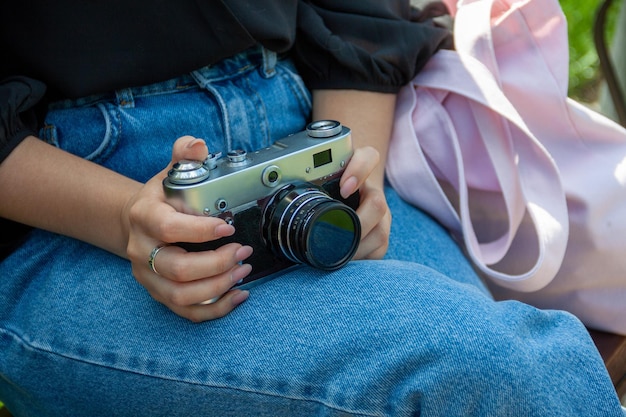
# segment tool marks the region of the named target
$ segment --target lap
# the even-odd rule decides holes
[[[133,278],[127,261],[80,242],[39,231],[12,257],[0,265],[0,290],[9,302],[0,307],[0,363],[4,363],[0,392],[4,398],[17,399],[17,407],[41,407],[38,415],[69,415],[78,401],[95,415],[114,408],[135,415],[155,407],[171,416],[214,411],[223,415],[256,411],[280,414],[325,412],[331,415],[354,414],[401,414],[420,406],[425,415],[446,412],[462,414],[463,404],[480,392],[483,415],[502,407],[499,390],[493,390],[493,380],[506,381],[508,395],[540,394],[548,379],[566,377],[549,374],[552,369],[571,366],[571,358],[587,363],[577,373],[601,382],[601,362],[579,322],[566,313],[541,311],[516,302],[495,303],[484,291],[454,243],[431,218],[395,200],[394,193],[388,192],[392,208],[413,212],[412,226],[392,235],[390,258],[398,254],[400,260],[356,261],[332,273],[300,268],[252,289],[250,299],[223,319],[200,324],[189,323],[153,300]],[[415,240],[401,238],[404,233],[415,234]],[[454,397],[455,412],[445,400]]]

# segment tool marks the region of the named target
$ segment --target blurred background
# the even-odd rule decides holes
[[[598,56],[593,39],[593,26],[596,14],[604,0],[559,0],[568,22],[568,34],[570,45],[570,72],[569,95],[576,100],[594,105],[598,104],[602,90],[603,75],[600,70]],[[623,49],[626,45],[623,41],[616,40],[616,26],[620,9],[625,0],[614,0],[608,10],[605,27],[605,35],[608,43],[613,52],[618,48]],[[619,23],[623,26],[625,22],[621,19]]]

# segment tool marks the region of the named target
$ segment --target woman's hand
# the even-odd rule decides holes
[[[342,195],[349,195],[357,189],[361,191],[361,201],[357,212],[361,220],[362,236],[360,246],[355,256],[358,259],[379,259],[383,257],[388,247],[391,224],[391,216],[384,193],[384,178],[388,144],[391,134],[396,96],[392,94],[352,90],[313,90],[313,120],[330,119],[339,121],[345,126],[350,127],[355,152],[340,182]]]
[[[236,244],[225,245],[214,251],[188,253],[178,246],[167,246],[159,250],[153,265],[158,273],[152,270],[147,260],[155,247],[180,242],[205,242],[233,234],[235,229],[220,219],[179,213],[165,201],[161,184],[171,165],[145,184],[137,182],[87,160],[77,157],[30,136],[26,138],[0,165],[0,216],[87,242],[130,260],[135,277],[154,297],[176,313],[193,321],[200,321],[222,317],[247,298],[248,292],[230,289],[237,281],[249,274],[251,266],[238,264],[251,255],[252,248]],[[204,160],[209,153],[203,141],[190,137],[182,137],[174,144],[172,161],[184,159]],[[23,175],[23,167],[32,162],[32,155],[38,155],[40,167],[28,175]],[[202,305],[198,303],[220,297],[214,304]],[[46,215],[42,216],[40,207],[46,207]]]
[[[239,263],[251,255],[253,248],[235,243],[226,244],[215,250],[200,252],[189,252],[177,246],[169,246],[176,242],[200,243],[232,235],[236,229],[219,218],[198,216],[180,213],[165,201],[161,184],[171,166],[147,182],[127,203],[122,213],[123,221],[128,227],[127,255],[131,262],[133,274],[155,299],[165,305],[177,314],[195,322],[223,317],[248,298],[248,291],[230,290],[240,280],[250,273],[251,265]],[[204,141],[187,136],[177,140],[173,148],[172,163],[183,159],[204,160],[209,153]],[[200,304],[217,297],[221,297],[214,303]],[[155,247],[163,246],[154,254]],[[152,266],[148,261],[152,253]]]
[[[354,154],[344,172],[340,181],[340,193],[345,199],[359,188],[360,192],[360,204],[357,210],[361,223],[362,231],[361,241],[355,257],[357,259],[379,259],[384,256],[388,248],[391,223],[391,213],[387,204],[383,189],[375,185],[376,181],[368,181],[368,177],[376,169],[379,162],[379,154],[377,150],[369,146],[355,149]]]

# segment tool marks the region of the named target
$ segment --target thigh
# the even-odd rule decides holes
[[[252,289],[249,300],[223,319],[197,324],[182,319],[152,299],[134,279],[126,261],[76,240],[37,231],[28,243],[0,265],[0,289],[7,302],[0,305],[0,397],[15,412],[36,416],[112,415],[409,415],[418,411],[424,415],[595,415],[588,410],[599,410],[608,416],[618,403],[601,360],[581,323],[567,313],[541,311],[517,302],[496,302],[472,285],[459,282],[418,263],[393,260],[353,262],[341,270],[328,273],[304,267]],[[447,246],[447,239],[433,237],[429,244]]]
[[[386,184],[385,191],[386,198],[393,217],[391,229],[389,246],[385,259],[394,259],[415,262],[431,268],[456,281],[474,286],[486,294],[490,293],[476,273],[458,245],[444,228],[430,216],[402,199],[389,184]]]

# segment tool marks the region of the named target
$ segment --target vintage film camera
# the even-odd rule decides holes
[[[239,283],[238,287],[247,288],[274,277],[296,265],[307,264],[320,269],[333,270],[342,267],[354,256],[360,240],[361,226],[355,210],[359,202],[358,192],[344,201],[339,194],[339,180],[352,154],[351,130],[335,121],[323,120],[310,123],[305,130],[277,141],[270,147],[250,153],[240,150],[229,151],[226,158],[211,154],[206,161],[180,161],[173,166],[163,184],[166,197],[172,205],[182,212],[218,217],[235,226],[237,232],[232,236],[200,244],[179,243],[184,249],[195,251],[215,249],[229,242],[236,242],[253,246],[253,255],[247,260],[253,267],[251,274]]]

